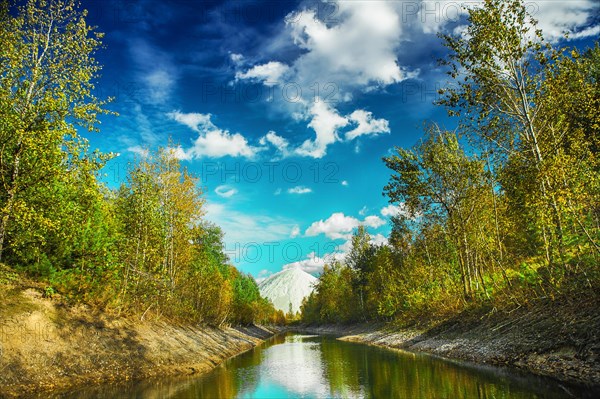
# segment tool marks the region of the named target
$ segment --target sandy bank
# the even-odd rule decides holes
[[[141,321],[137,319],[113,316],[91,311],[84,307],[67,307],[57,302],[43,298],[39,292],[33,289],[29,289],[0,305],[0,397],[14,397],[38,391],[63,389],[93,383],[122,380],[149,378],[158,376],[190,374],[206,372],[228,358],[250,349],[275,333],[276,329],[263,327],[227,328],[222,329],[168,324],[160,321]]]

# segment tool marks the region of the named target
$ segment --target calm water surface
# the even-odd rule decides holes
[[[597,397],[598,392],[588,392],[568,387],[547,379],[491,367],[476,367],[472,365],[447,361],[430,356],[390,350],[359,344],[339,341],[329,337],[292,334],[276,337],[253,350],[227,361],[210,373],[203,376],[190,378],[171,378],[116,387],[99,387],[53,396],[60,399],[83,398],[148,398],[152,399],[167,398],[187,399],[196,398],[258,398],[262,399],[275,398],[429,398],[433,399],[452,398],[479,398],[483,399],[520,398],[548,398]]]

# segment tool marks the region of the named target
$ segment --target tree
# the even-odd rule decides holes
[[[353,271],[353,279],[352,277],[353,287],[358,294],[359,312],[359,317],[364,319],[366,317],[365,310],[365,300],[367,280],[367,274],[370,269],[373,252],[370,242],[370,237],[363,225],[359,225],[351,240],[351,248],[345,259],[346,264]]]
[[[469,23],[464,33],[459,36],[443,35],[446,45],[452,52],[444,64],[450,66],[449,76],[457,83],[442,90],[443,97],[439,103],[446,106],[451,114],[460,116],[461,129],[482,152],[494,153],[497,164],[488,169],[496,171],[499,184],[507,190],[508,214],[521,237],[519,241],[533,243],[534,251],[543,248],[549,272],[547,283],[554,285],[569,267],[569,244],[574,240],[586,239],[581,250],[591,250],[595,258],[600,254],[600,244],[594,234],[594,215],[583,210],[590,207],[589,194],[598,192],[598,165],[595,153],[598,147],[598,50],[590,50],[584,58],[578,52],[554,48],[544,40],[541,30],[536,30],[536,21],[528,14],[522,0],[486,0],[483,7],[469,9]]]
[[[397,154],[384,158],[385,165],[395,173],[383,190],[392,203],[403,203],[411,216],[424,218],[444,226],[447,233],[456,249],[465,298],[472,298],[473,277],[478,269],[472,246],[472,220],[480,208],[481,202],[479,198],[483,195],[483,163],[477,159],[467,156],[460,146],[456,135],[449,132],[441,132],[437,126],[432,126],[421,143],[413,150],[397,149]]]
[[[28,0],[25,5],[16,7],[16,17],[10,14],[10,3],[3,0],[0,4],[0,139],[2,145],[2,156],[0,160],[0,174],[2,178],[2,188],[0,194],[0,258],[10,240],[9,233],[10,222],[25,223],[34,219],[44,223],[44,213],[30,203],[35,189],[48,184],[48,180],[65,172],[66,167],[65,156],[78,141],[77,125],[94,131],[98,113],[105,113],[104,102],[96,98],[92,92],[100,67],[95,60],[94,55],[101,45],[102,34],[86,24],[86,12],[77,10],[75,0],[53,0],[46,2]]]
[[[173,156],[172,151],[167,149],[159,149],[157,155],[150,153],[129,171],[127,184],[120,188],[117,201],[117,211],[121,221],[121,230],[124,237],[123,244],[120,250],[125,267],[123,286],[123,294],[129,290],[133,290],[132,295],[147,307],[152,306],[167,308],[176,306],[171,301],[178,302],[177,293],[190,275],[188,270],[193,263],[197,253],[198,238],[201,234],[201,221],[203,200],[201,191],[197,185],[197,180],[182,169],[178,160]]]

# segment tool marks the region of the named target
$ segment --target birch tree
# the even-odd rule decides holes
[[[104,103],[93,95],[94,81],[101,70],[94,57],[101,44],[102,35],[86,23],[86,12],[78,10],[74,0],[29,0],[23,5],[18,6],[6,0],[0,1],[0,142],[1,146],[0,169],[0,259],[10,239],[9,230],[11,222],[24,223],[33,220],[44,221],[39,209],[33,207],[29,196],[34,189],[48,184],[48,180],[65,172],[65,149],[68,142],[76,142],[78,137],[77,125],[94,131],[98,114],[105,113]]]

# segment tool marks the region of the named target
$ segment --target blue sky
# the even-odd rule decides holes
[[[151,147],[167,146],[171,137],[184,166],[200,178],[206,197],[206,218],[220,225],[225,232],[226,250],[235,265],[259,279],[294,264],[315,275],[331,256],[344,256],[352,230],[362,223],[366,225],[375,242],[382,243],[389,232],[389,217],[400,209],[388,204],[381,191],[390,176],[381,160],[394,146],[411,147],[420,138],[424,121],[433,120],[450,129],[457,123],[445,116],[445,111],[432,105],[445,78],[435,61],[446,53],[436,34],[440,32],[459,32],[465,18],[458,9],[461,4],[476,6],[478,2],[426,1],[199,1],[115,0],[83,2],[83,7],[89,10],[89,21],[105,33],[105,49],[97,57],[104,68],[97,86],[98,95],[116,98],[109,107],[121,115],[102,117],[101,133],[85,134],[94,148],[121,154],[106,167],[105,181],[114,188],[124,180],[127,164]],[[558,41],[562,31],[570,31],[573,45],[584,46],[600,33],[597,17],[598,8],[593,1],[550,1],[526,3],[549,40]]]

